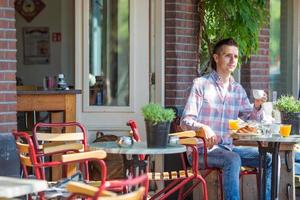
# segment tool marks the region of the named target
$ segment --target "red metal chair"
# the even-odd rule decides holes
[[[25,132],[18,132],[14,131],[13,134],[16,140],[17,149],[18,149],[22,168],[24,172],[24,177],[29,179],[29,170],[34,173],[36,179],[45,180],[44,172],[44,168],[50,168],[56,166],[61,166],[66,165],[72,163],[82,163],[88,161],[96,161],[101,169],[101,181],[100,188],[104,187],[105,182],[106,178],[106,167],[105,163],[102,159],[106,158],[106,152],[101,150],[91,151],[88,152],[72,153],[64,154],[61,155],[59,160],[55,161],[41,161],[40,157],[45,155],[37,153],[32,140],[30,136]],[[40,193],[41,197],[43,197],[43,193]]]
[[[84,126],[77,122],[70,122],[66,123],[38,123],[34,125],[32,138],[33,140],[36,152],[39,156],[40,162],[45,159],[56,159],[52,156],[59,155],[59,153],[65,153],[69,151],[80,152],[84,152],[88,150],[86,130]],[[70,173],[75,171],[76,168],[73,165],[68,167],[64,167],[62,171],[63,175],[71,175]],[[84,173],[88,181],[89,178],[88,163],[87,161],[82,164],[85,165],[84,169]],[[80,130],[73,132],[67,132],[66,129]],[[59,178],[59,173],[57,173],[54,178],[55,179]],[[42,175],[45,180],[45,175],[43,171]],[[62,170],[54,169],[58,172]]]
[[[206,182],[198,171],[198,151],[196,147],[198,140],[195,131],[186,131],[184,132],[179,132],[171,134],[180,138],[180,143],[188,147],[192,150],[193,162],[191,168],[192,169],[188,169],[186,155],[186,153],[181,154],[182,168],[180,171],[165,172],[160,173],[158,172],[147,173],[151,181],[169,181],[170,183],[165,188],[153,195],[150,199],[165,199],[175,192],[179,190],[178,199],[185,199],[190,192],[192,192],[195,187],[200,183],[202,183],[203,199],[208,199],[207,194]],[[131,128],[133,138],[137,141],[140,141],[140,137],[136,122],[133,120],[129,120],[127,123]],[[185,192],[183,187],[189,182],[193,182],[192,186],[189,186]],[[139,155],[139,160],[143,160],[146,158],[145,155]],[[164,194],[163,197],[160,195]]]
[[[221,197],[222,200],[224,199],[223,194],[222,175],[222,170],[219,168],[214,167],[210,167],[208,166],[207,157],[207,148],[206,141],[204,137],[204,133],[205,134],[203,129],[201,129],[198,134],[203,142],[204,150],[204,173],[201,175],[205,178],[211,173],[214,171],[216,171],[218,176],[218,188],[220,189]],[[256,175],[257,185],[257,192],[259,192],[259,184],[258,186],[259,180],[259,173],[257,169],[252,167],[248,167],[244,166],[246,167],[242,167],[240,173],[240,178],[244,176],[245,175]],[[258,197],[259,199],[259,195],[258,193]]]
[[[83,183],[75,182],[71,182],[67,184],[67,190],[72,194],[67,198],[70,199],[74,199],[78,196],[83,197],[91,197],[94,199],[98,199],[105,200],[141,200],[146,198],[148,193],[148,179],[147,175],[142,175],[131,179],[114,181],[110,182],[106,182],[104,187],[96,187],[88,185]],[[110,191],[111,188],[115,188],[116,187],[127,187],[130,192],[128,193],[118,194]]]

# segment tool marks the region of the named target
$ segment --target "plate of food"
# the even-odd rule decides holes
[[[237,139],[241,137],[248,136],[258,135],[259,133],[256,127],[250,125],[246,125],[244,126],[243,126],[237,130],[231,133],[231,137],[235,139]]]

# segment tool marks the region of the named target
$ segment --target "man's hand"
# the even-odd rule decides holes
[[[264,96],[263,97],[259,99],[255,99],[254,101],[254,105],[256,109],[260,109],[262,104],[267,101],[268,97],[266,93],[264,91]]]
[[[208,126],[203,126],[199,131],[201,135],[201,137],[203,137],[205,139],[207,148],[209,149],[213,147],[214,145],[218,144],[217,137],[213,130]]]

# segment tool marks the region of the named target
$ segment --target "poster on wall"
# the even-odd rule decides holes
[[[24,64],[26,65],[39,64],[49,64],[50,62],[50,45],[49,32],[49,28],[47,27],[24,27],[23,30],[23,41],[24,47],[23,51],[24,57]]]

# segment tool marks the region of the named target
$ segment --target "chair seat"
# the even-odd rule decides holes
[[[180,178],[184,179],[185,178],[193,176],[192,170],[178,170],[180,171],[163,172],[149,172],[147,173],[149,180],[155,181],[168,180],[174,180]]]

